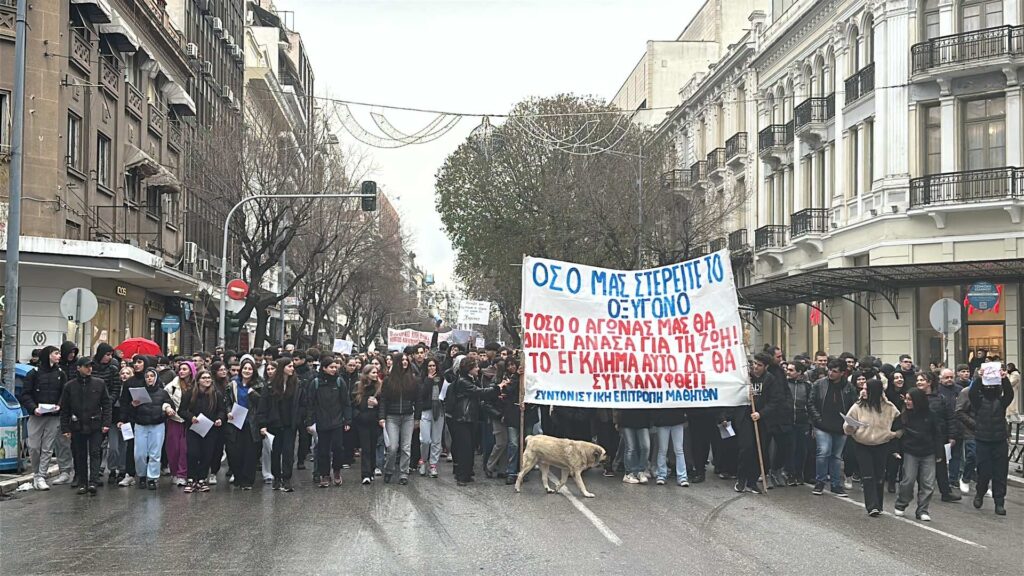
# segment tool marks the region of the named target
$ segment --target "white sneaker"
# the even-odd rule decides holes
[[[919,518],[919,520],[924,521],[922,522],[927,522],[931,521],[931,519],[930,515],[926,514],[921,514]]]
[[[49,490],[49,487],[45,481],[45,479],[41,477],[36,477],[33,481],[32,485],[35,490],[44,491]]]
[[[234,483],[235,479],[235,477],[236,476],[232,475],[228,478],[228,482],[230,483]]]
[[[375,468],[374,471],[374,476],[382,476],[383,474],[380,468]]]
[[[900,510],[902,509],[895,508],[894,511],[894,516],[899,517],[904,517],[905,513],[905,510]]]
[[[186,485],[187,482],[185,478],[176,478],[174,481],[174,485],[181,487]]]
[[[656,485],[662,486],[660,485],[665,485],[665,479],[661,478],[656,478]]]
[[[960,481],[960,489],[962,494],[965,495],[969,493],[970,491],[970,483],[968,482]]]
[[[847,490],[851,490],[853,486],[853,484],[850,478],[846,477],[843,482],[843,488]]]
[[[640,484],[644,484],[645,485],[649,483],[649,478],[646,472],[640,472],[639,475],[638,480]]]
[[[130,487],[135,485],[136,481],[134,477],[127,474],[118,484],[118,486],[123,487]]]
[[[986,493],[986,497],[992,498],[992,492],[990,487]]]
[[[630,484],[638,484],[640,483],[637,477],[630,473],[628,473],[623,476],[623,483]]]
[[[217,480],[216,476],[212,474],[208,476],[207,483],[209,485],[215,485],[217,484]]]
[[[171,476],[171,480],[170,480],[172,485],[176,485],[178,481],[178,477],[176,476]]]
[[[71,475],[65,472],[61,472],[50,484],[57,485],[61,485],[70,483],[71,479]]]

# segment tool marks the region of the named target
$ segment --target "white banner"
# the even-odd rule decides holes
[[[353,342],[348,340],[342,339],[334,339],[332,351],[334,353],[339,353],[348,355],[352,353],[353,346]]]
[[[460,304],[458,315],[458,324],[479,324],[488,325],[490,320],[491,302],[482,301],[462,300]]]
[[[398,330],[388,328],[388,341],[387,346],[389,350],[396,351],[401,351],[407,346],[423,343],[430,347],[433,333],[429,332],[407,329]],[[453,335],[453,331],[438,334],[438,343],[450,340]]]
[[[530,257],[524,259],[522,283],[523,338],[527,401],[534,404],[614,408],[640,408],[748,405],[746,356],[742,340],[742,328],[729,253],[725,250],[696,259],[655,269],[635,271],[620,271]]]

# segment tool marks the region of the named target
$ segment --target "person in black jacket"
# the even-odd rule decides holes
[[[73,375],[77,374],[76,370],[79,351],[78,345],[71,341],[65,341],[60,348],[60,360],[59,365],[69,380]]]
[[[360,457],[361,481],[362,485],[368,485],[373,481],[375,469],[378,465],[376,451],[381,428],[378,422],[378,397],[382,384],[379,375],[379,367],[372,363],[368,363],[362,368],[353,396],[354,426],[358,431],[357,436],[360,443]]]
[[[342,486],[343,442],[343,432],[350,430],[352,417],[351,408],[351,396],[347,381],[339,373],[339,364],[332,355],[323,355],[320,359],[320,369],[312,381],[304,422],[308,432],[317,436],[316,454],[316,470],[319,474],[319,487],[325,488],[330,485],[332,478],[328,474],[333,473],[333,482],[335,486]]]
[[[392,357],[392,368],[383,385],[379,399],[379,423],[384,426],[388,442],[384,473],[384,483],[389,483],[396,472],[399,476],[399,484],[408,484],[408,474],[411,455],[412,432],[420,425],[415,418],[418,383],[411,368],[411,360],[407,354],[395,353]]]
[[[847,365],[843,360],[835,359],[828,362],[828,376],[813,383],[807,407],[816,442],[816,470],[815,485],[811,493],[821,495],[826,481],[830,481],[832,494],[842,497],[848,496],[843,486],[841,458],[846,441],[846,436],[843,431],[843,415],[847,413],[857,399],[857,394],[845,376]]]
[[[244,355],[240,362],[239,375],[231,380],[226,397],[229,412],[228,419],[231,425],[225,427],[226,444],[232,448],[228,451],[229,465],[234,475],[234,485],[244,490],[251,490],[255,482],[256,464],[261,455],[262,441],[258,426],[255,422],[260,400],[264,392],[264,384],[258,374],[255,360],[249,355]],[[236,403],[248,410],[240,427],[230,413]]]
[[[737,416],[732,420],[739,444],[739,466],[736,483],[734,489],[738,492],[761,492],[757,485],[761,459],[767,460],[769,455],[768,448],[770,440],[775,440],[781,454],[789,453],[785,437],[793,417],[788,386],[783,382],[777,381],[768,371],[773,359],[766,354],[760,353],[755,356],[751,365],[750,388],[753,406],[742,406],[737,408]],[[778,473],[781,479],[781,468],[784,462],[781,457],[771,463],[770,470],[777,464],[780,469]],[[754,423],[760,427],[758,435],[754,430]],[[766,477],[764,486],[766,489],[768,480]]]
[[[147,369],[155,367],[156,363],[155,357],[144,355],[136,355],[131,361],[130,365],[133,371],[132,376],[127,380],[122,382],[119,398],[114,401],[114,419],[117,428],[116,432],[120,435],[120,427],[126,422],[130,423],[127,419],[127,411],[131,406],[132,400],[130,388],[141,388],[146,386],[145,373]],[[128,487],[136,484],[136,474],[140,471],[136,470],[134,454],[135,439],[124,440],[122,435],[121,449],[125,455],[123,473],[117,485],[121,487]]]
[[[308,351],[296,351],[293,360],[296,376],[300,385],[304,388],[303,395],[306,399],[310,396],[312,382],[316,375],[316,370],[313,369],[313,363],[319,359],[319,355],[311,356]],[[308,457],[312,461],[312,436],[300,422],[296,422],[297,430],[297,442],[296,469],[301,470],[307,469],[305,463]]]
[[[61,407],[60,416],[61,430],[71,441],[76,476],[79,481],[78,493],[95,495],[97,486],[100,481],[100,469],[102,454],[102,439],[109,429],[111,422],[111,401],[104,381],[92,376],[92,359],[82,358],[76,362],[78,374],[77,378],[68,382],[64,389],[59,403]]]
[[[61,433],[60,426],[61,397],[67,381],[65,373],[59,368],[60,350],[53,346],[46,346],[39,353],[39,365],[26,376],[20,400],[22,408],[29,414],[28,425],[28,442],[33,480],[33,487],[37,490],[49,490],[46,480],[52,453],[56,451],[60,474],[54,481],[55,485],[69,483],[74,470],[70,444]],[[81,481],[84,485],[86,478],[82,476]]]
[[[295,373],[295,367],[291,358],[284,356],[277,361],[274,375],[270,383],[270,391],[261,398],[257,420],[262,437],[268,434],[273,436],[271,455],[271,470],[274,477],[273,489],[292,493],[291,480],[294,461],[296,432],[304,419],[307,387],[301,384]]]
[[[96,348],[96,352],[93,357],[93,376],[105,381],[110,396],[113,403],[113,420],[117,421],[118,415],[121,380],[119,374],[121,367],[121,363],[114,355],[114,348],[106,342],[100,342]],[[104,446],[106,453],[105,460],[109,470],[108,483],[113,484],[120,480],[123,474],[125,454],[120,430],[112,426],[107,436]]]
[[[474,428],[478,426],[480,415],[480,400],[494,400],[505,385],[504,381],[498,385],[485,388],[478,385],[480,368],[476,360],[470,357],[462,357],[455,360],[458,367],[458,377],[447,392],[452,398],[451,416],[452,444],[456,482],[458,486],[464,486],[473,481],[474,456],[473,449],[473,440]]]
[[[958,432],[959,428],[955,414],[955,404],[951,404],[942,396],[938,392],[938,376],[932,371],[921,371],[916,376],[916,387],[926,394],[930,412],[938,419],[941,425],[941,434],[943,438],[942,444],[950,443],[952,450],[956,449]],[[962,496],[952,492],[948,472],[948,465],[944,447],[937,456],[935,478],[943,502],[953,502],[961,500]]]
[[[151,400],[144,403],[133,399],[121,411],[123,420],[134,425],[134,452],[135,468],[138,474],[137,485],[139,489],[156,490],[161,468],[161,455],[165,433],[165,422],[169,413],[173,413],[169,395],[163,387],[156,369],[151,367],[144,371],[145,389]]]
[[[968,390],[968,402],[958,410],[958,416],[964,427],[973,434],[975,446],[977,486],[973,504],[975,508],[981,509],[990,481],[996,515],[1005,515],[1005,497],[1007,489],[1008,463],[1008,437],[1006,419],[1006,411],[1014,399],[1014,391],[1005,369],[999,386],[983,385],[981,378],[976,378]]]
[[[903,517],[913,495],[915,482],[918,488],[917,497],[916,519],[926,521],[931,521],[928,509],[934,486],[936,476],[935,465],[937,456],[944,451],[944,423],[942,417],[931,412],[925,391],[915,388],[909,391],[905,398],[905,410],[897,421],[899,429],[903,431],[901,443],[903,466],[903,477],[899,486],[894,515]]]
[[[805,372],[803,365],[795,363],[786,363],[786,384],[789,389],[792,402],[793,412],[792,429],[789,435],[789,442],[790,448],[785,466],[785,479],[788,486],[797,486],[805,483],[804,473],[808,450],[812,444],[810,424],[807,408],[811,386],[804,376]]]
[[[341,377],[346,383],[350,392],[350,400],[354,406],[354,398],[359,380],[360,370],[360,359],[356,356],[349,356],[342,364],[343,368],[339,372]],[[351,426],[343,432],[342,467],[344,469],[350,468],[355,460],[355,450],[360,447],[360,441],[358,437],[358,428],[355,426]]]
[[[186,493],[209,491],[208,476],[213,457],[220,457],[215,452],[216,446],[221,445],[219,437],[222,433],[222,427],[226,417],[226,404],[224,398],[217,390],[213,382],[213,374],[208,370],[203,369],[199,371],[196,377],[196,385],[183,392],[178,412],[190,427],[187,434],[188,456],[188,481],[184,489]],[[200,421],[200,415],[211,421],[213,425],[204,436],[190,428]]]

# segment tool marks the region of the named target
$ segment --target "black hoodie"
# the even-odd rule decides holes
[[[121,383],[119,376],[121,365],[116,356],[112,356],[110,361],[104,365],[102,362],[103,357],[108,353],[113,351],[113,347],[109,344],[104,342],[97,345],[96,352],[93,358],[94,365],[92,376],[103,380],[106,384],[107,389],[112,401],[117,402],[120,395]]]
[[[132,400],[129,388],[146,387],[144,375],[147,370],[151,368],[155,368],[156,359],[151,356],[143,356],[136,356],[136,358],[142,358],[145,366],[141,372],[137,372],[128,380],[124,384],[121,388],[118,403],[120,407],[114,414],[116,421],[126,421],[127,413],[122,414],[118,411],[126,411],[131,405]],[[131,363],[134,364],[134,358]]]
[[[65,341],[60,348],[61,357],[60,366],[69,379],[77,376],[77,368],[75,365],[79,352],[78,346],[73,341]]]
[[[24,387],[20,399],[22,407],[30,414],[34,413],[39,404],[59,404],[67,379],[66,373],[55,364],[50,364],[49,357],[50,353],[58,349],[53,346],[46,346],[40,352],[39,365],[26,376]],[[54,413],[48,413],[43,416],[59,416]]]
[[[122,406],[120,410],[122,421],[145,425],[156,425],[163,424],[166,420],[166,414],[163,407],[170,404],[170,396],[157,378],[153,386],[144,386],[152,401],[138,406],[133,406],[130,401]],[[148,368],[142,373],[152,372],[157,375],[155,368]]]
[[[913,403],[913,408],[907,408],[903,413],[899,421],[904,432],[901,441],[903,452],[917,457],[937,456],[944,453],[945,434],[943,433],[944,423],[939,416],[931,411],[927,397],[924,392],[914,387],[908,393]]]

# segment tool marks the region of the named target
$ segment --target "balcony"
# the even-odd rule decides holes
[[[746,164],[748,151],[747,142],[747,132],[738,132],[728,139],[725,144],[725,153],[727,165],[735,170],[741,168]]]
[[[713,180],[719,182],[723,181],[725,177],[726,159],[726,151],[724,147],[719,147],[708,153],[706,159],[708,175]]]
[[[758,149],[759,155],[763,161],[770,165],[773,170],[790,163],[792,155],[790,147],[794,137],[794,125],[792,121],[786,124],[775,124],[767,127],[758,133]]]
[[[728,247],[728,243],[727,238],[723,237],[712,239],[709,243],[709,251],[713,253],[724,250]]]
[[[812,149],[816,149],[828,139],[828,124],[835,116],[835,97],[834,93],[824,97],[814,97],[806,99],[794,109],[794,129],[796,137],[809,144]]]
[[[1001,26],[933,38],[914,45],[911,49],[913,76],[918,79],[926,78],[935,73],[949,74],[954,76],[976,74],[993,70],[1000,71],[1004,65],[1015,63],[1018,58],[1024,55],[1024,26]]]
[[[695,187],[699,186],[703,186],[707,184],[708,174],[707,168],[708,164],[706,160],[700,160],[691,165],[690,170],[690,184]]]
[[[741,228],[741,229],[731,232],[728,237],[728,247],[731,252],[736,253],[748,251],[750,248],[747,237],[747,228]]]
[[[806,208],[791,215],[790,237],[794,244],[801,244],[812,247],[819,253],[823,252],[823,244],[822,237],[829,232],[830,218],[829,210],[824,208]]]
[[[766,225],[755,230],[755,240],[754,251],[761,257],[767,257],[775,261],[777,265],[782,265],[782,259],[779,253],[787,244],[787,227],[784,225]]]
[[[682,192],[690,189],[690,170],[682,169],[675,169],[664,172],[661,176],[661,184],[662,188],[672,190],[678,192]]]
[[[845,100],[844,104],[848,106],[863,97],[873,93],[875,85],[875,69],[873,61],[867,65],[856,73],[845,80]]]
[[[138,119],[141,120],[143,115],[143,105],[144,101],[143,94],[133,85],[126,82],[125,84],[127,93],[126,102],[126,110]]]
[[[85,34],[79,29],[72,29],[71,33],[70,52],[70,60],[82,71],[88,74],[90,70],[92,58],[92,47],[87,36],[88,30],[85,30]]]
[[[944,228],[947,213],[996,208],[1002,207],[1009,215],[1012,223],[1019,224],[1024,206],[1024,169],[1012,167],[996,168],[936,174],[912,179],[910,183],[910,207],[908,214],[924,214],[932,217],[939,229]]]
[[[168,144],[175,149],[179,151],[183,150],[183,129],[180,121],[170,121],[167,123],[168,133]]]
[[[158,135],[162,135],[164,131],[165,116],[152,102],[148,107],[148,124],[150,131]]]
[[[102,88],[108,92],[110,96],[116,99],[119,97],[119,92],[121,76],[120,65],[118,61],[112,57],[106,56],[101,56],[99,61],[100,63],[100,78]]]

